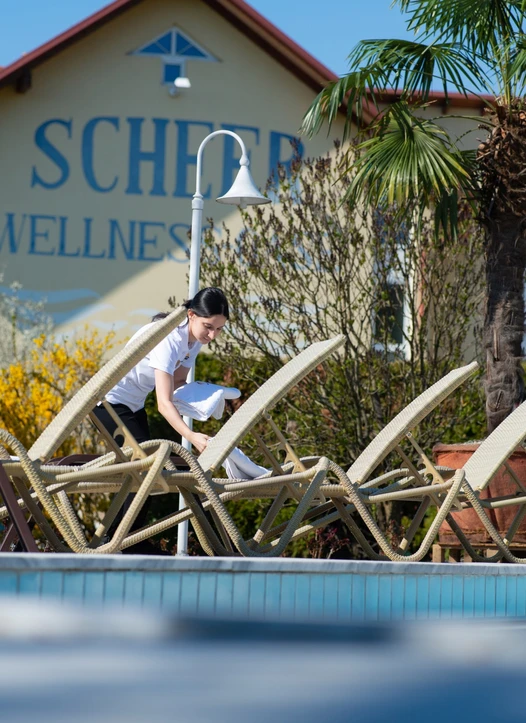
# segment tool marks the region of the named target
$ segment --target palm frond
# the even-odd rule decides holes
[[[402,209],[411,201],[419,200],[422,209],[438,203],[443,224],[446,231],[454,233],[456,219],[454,208],[459,193],[466,194],[471,192],[472,176],[469,161],[451,142],[446,131],[431,121],[417,118],[406,103],[400,102],[392,105],[378,124],[372,137],[357,145],[353,168],[348,169],[351,176],[347,199],[353,203],[364,202],[373,206],[396,203]]]
[[[520,33],[524,19],[524,0],[394,0],[393,4],[411,16],[407,28],[442,41],[448,40],[463,45],[471,52],[478,51],[487,56],[491,52]]]
[[[300,131],[311,137],[319,131],[325,121],[330,129],[340,108],[346,104],[347,112],[344,130],[344,140],[349,136],[353,117],[361,124],[365,109],[378,108],[377,95],[388,89],[403,88],[405,97],[417,94],[425,101],[429,95],[434,78],[440,78],[447,101],[449,88],[465,95],[469,92],[467,82],[480,89],[485,83],[484,73],[463,49],[452,45],[434,45],[428,46],[406,40],[367,40],[358,44],[349,56],[349,63],[357,69],[337,80],[330,83],[318,94],[305,115]]]
[[[300,131],[311,137],[319,131],[324,123],[327,122],[329,129],[336,118],[342,105],[346,105],[347,109],[344,133],[344,141],[350,133],[353,114],[360,125],[364,115],[364,109],[372,107],[378,109],[375,99],[375,90],[379,77],[378,68],[364,68],[355,72],[350,73],[336,81],[331,82],[320,92],[311,105],[303,119]]]
[[[515,45],[509,54],[509,64],[506,69],[507,83],[510,87],[510,96],[521,97],[525,95],[526,91],[526,35],[522,35],[517,38]]]
[[[388,87],[403,88],[410,93],[420,93],[426,100],[434,80],[439,80],[447,97],[448,89],[464,94],[471,90],[484,88],[487,84],[487,77],[480,65],[476,62],[471,53],[467,53],[462,47],[451,43],[439,44],[426,44],[413,41],[395,39],[393,40],[366,40],[358,43],[349,56],[348,60],[351,68],[359,67],[363,64],[374,71],[376,76],[381,80],[381,89]],[[472,88],[468,88],[466,84],[471,84]]]

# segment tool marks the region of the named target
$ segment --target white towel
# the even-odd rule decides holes
[[[255,463],[237,447],[232,451],[223,464],[229,478],[232,479],[253,479],[267,473],[267,469]]]
[[[237,399],[242,394],[238,389],[225,387],[206,382],[193,382],[182,386],[175,391],[173,397],[174,404],[180,413],[198,421],[204,421],[212,416],[219,420],[223,413],[226,399]],[[255,463],[238,448],[235,448],[223,464],[229,479],[253,479],[267,473],[267,469]]]
[[[226,399],[235,399],[240,397],[241,393],[238,389],[226,387],[206,382],[202,382],[198,381],[183,385],[174,391],[173,402],[180,414],[184,415],[199,421],[204,421],[208,419],[212,416],[219,420],[223,415]]]

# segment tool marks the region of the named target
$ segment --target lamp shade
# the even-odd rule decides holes
[[[216,199],[220,203],[242,206],[254,205],[270,203],[271,200],[262,195],[256,186],[251,176],[247,165],[241,165],[235,180],[232,186],[226,194]]]

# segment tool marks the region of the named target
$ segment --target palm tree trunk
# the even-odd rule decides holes
[[[486,260],[487,299],[484,329],[484,346],[487,355],[486,376],[486,409],[489,434],[524,400],[524,387],[522,361],[522,346],[524,331],[524,282],[526,263],[526,243],[524,219],[513,215],[509,212],[499,220],[494,216],[487,226],[488,238]]]

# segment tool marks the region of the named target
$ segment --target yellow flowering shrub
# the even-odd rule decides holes
[[[28,354],[22,360],[14,361],[0,370],[0,426],[10,432],[27,448],[31,446],[43,430],[76,392],[98,371],[112,346],[114,332],[101,336],[97,332],[86,328],[82,336],[61,341],[42,335],[34,339]],[[95,451],[96,445],[96,435],[89,422],[84,422],[57,452],[57,455]]]

